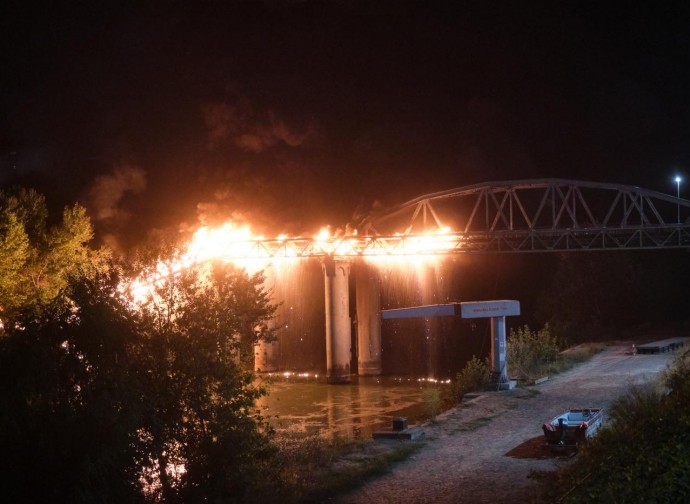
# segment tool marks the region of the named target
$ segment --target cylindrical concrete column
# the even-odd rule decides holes
[[[382,373],[381,351],[382,347],[381,338],[381,323],[380,290],[379,279],[376,271],[361,260],[356,266],[355,272],[357,336],[358,372],[359,376],[376,376]]]
[[[269,372],[274,372],[280,370],[280,344],[278,338],[274,341],[270,342],[260,341],[254,347],[254,369],[256,373]],[[273,265],[269,265],[264,271],[264,288],[268,291],[275,291],[278,281],[278,273]],[[269,328],[275,329],[278,324],[277,320],[281,308],[279,307],[273,319],[269,320],[267,324]]]
[[[271,342],[260,341],[254,348],[255,357],[254,362],[254,368],[256,373],[271,372],[279,371],[280,365],[280,342],[276,340]],[[269,328],[274,328],[274,319],[268,322]]]
[[[505,316],[491,317],[491,350],[492,372],[496,373],[499,377],[498,383],[509,383],[506,360],[506,335]]]
[[[427,378],[438,378],[440,344],[439,340],[440,328],[440,321],[438,317],[429,317],[422,320],[423,326],[425,363],[426,367],[425,370]],[[421,301],[423,305],[429,305],[437,303],[438,295],[438,288],[436,266],[429,264],[418,267],[417,274],[421,296]]]
[[[325,292],[326,338],[327,364],[327,377],[328,383],[349,383],[351,379],[350,363],[351,359],[351,320],[349,314],[349,281],[350,265],[348,261],[337,261],[329,257],[323,261]]]

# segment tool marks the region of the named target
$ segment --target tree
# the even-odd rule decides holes
[[[150,398],[144,428],[151,481],[159,485],[159,493],[166,502],[204,500],[215,496],[225,502],[258,501],[258,483],[268,472],[274,451],[264,433],[265,426],[261,418],[253,415],[255,401],[265,390],[252,386],[253,372],[244,369],[242,357],[250,355],[254,344],[261,339],[270,339],[272,335],[266,323],[276,311],[262,286],[263,278],[259,274],[251,276],[229,265],[217,264],[206,268],[185,270],[162,283],[144,306],[143,325],[147,343],[152,347],[146,365],[147,388],[157,391]],[[169,469],[183,466],[185,473],[179,476]]]
[[[105,251],[95,251],[88,246],[93,236],[92,226],[84,208],[78,205],[64,208],[60,222],[49,228],[47,222],[48,214],[44,197],[32,189],[21,189],[0,192],[0,272],[2,276],[0,283],[0,317],[4,324],[12,324],[20,312],[37,314],[44,305],[51,303],[66,286],[69,276],[81,271],[93,274],[101,265],[105,255]]]
[[[134,356],[136,349],[141,347],[136,334],[136,316],[113,295],[118,283],[116,273],[90,279],[83,277],[69,285],[69,291],[41,309],[40,318],[33,314],[7,329],[5,337],[0,339],[0,442],[4,450],[0,461],[0,501],[8,502],[143,502],[136,463],[138,440],[137,433],[142,407]]]
[[[562,254],[558,266],[541,296],[539,304],[540,320],[550,325],[554,333],[571,342],[579,342],[599,339],[616,330],[634,323],[640,314],[635,264],[634,257],[630,252],[618,251],[616,252],[590,252],[575,254]]]
[[[66,288],[53,302],[43,305],[39,317],[32,316],[7,329],[7,337],[0,339],[0,444],[4,447],[0,467],[0,499],[4,502],[258,502],[269,500],[275,451],[262,418],[254,415],[254,401],[265,391],[253,385],[253,373],[245,369],[240,359],[242,347],[271,336],[266,323],[275,310],[262,286],[262,275],[250,275],[229,265],[216,265],[203,270],[192,269],[162,280],[154,293],[142,307],[123,296],[119,269],[113,266],[92,276],[68,277]]]
[[[654,325],[662,328],[672,322],[685,319],[690,307],[690,299],[685,293],[690,276],[690,263],[684,250],[631,251],[616,251],[561,254],[557,269],[550,278],[540,296],[539,309],[539,320],[544,323],[549,323],[554,333],[572,343],[605,338],[617,337],[636,325]]]
[[[11,306],[19,306],[25,302],[25,296],[20,293],[21,273],[28,259],[30,252],[29,240],[23,225],[19,221],[16,215],[7,209],[3,209],[0,213],[0,295],[1,305],[6,312]]]

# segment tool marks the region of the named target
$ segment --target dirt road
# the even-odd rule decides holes
[[[485,393],[438,417],[436,422],[425,427],[427,443],[414,457],[395,466],[392,472],[369,482],[357,490],[333,500],[337,504],[428,503],[517,503],[529,501],[535,490],[534,484],[528,477],[531,470],[552,470],[565,461],[543,449],[541,426],[545,420],[570,407],[607,407],[631,385],[654,380],[672,360],[672,353],[649,355],[627,355],[631,343],[621,343],[608,347],[588,361],[539,385],[507,391]]]

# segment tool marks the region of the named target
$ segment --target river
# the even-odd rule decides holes
[[[391,428],[393,418],[406,417],[410,426],[429,419],[432,407],[441,408],[436,399],[448,395],[450,385],[448,381],[441,382],[407,377],[402,378],[388,377],[354,377],[350,385],[328,385],[324,376],[291,373],[285,375],[277,374],[262,378],[264,384],[268,384],[269,394],[258,401],[257,406],[276,431],[307,434],[318,434],[330,437],[337,434],[358,437],[370,437],[374,431]],[[439,394],[424,391],[429,389],[437,389]]]

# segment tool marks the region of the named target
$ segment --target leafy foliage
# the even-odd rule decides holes
[[[561,254],[558,258],[558,267],[543,286],[538,305],[538,319],[543,323],[549,323],[555,333],[572,344],[590,341],[600,341],[620,337],[620,331],[639,324],[665,324],[683,319],[688,310],[688,297],[686,293],[686,286],[690,277],[690,262],[685,251],[667,250],[652,254],[646,251],[588,252],[584,254]]]
[[[627,503],[660,502],[690,502],[690,483],[687,478],[690,471],[690,354],[686,352],[666,378],[664,387],[634,387],[610,409],[608,425],[588,444],[574,463],[565,467],[553,475],[541,475],[544,481],[544,502],[623,502]]]
[[[454,389],[456,397],[461,398],[465,394],[470,392],[484,389],[489,384],[490,378],[490,367],[486,362],[479,359],[474,355],[467,363],[461,372],[456,375],[456,379],[454,385]]]
[[[14,213],[5,209],[0,212],[0,298],[6,311],[8,306],[22,304],[27,297],[18,291],[22,281],[21,272],[29,258],[30,250],[29,239],[23,227]]]
[[[130,317],[126,311],[118,309],[115,299],[93,288],[88,290],[91,304],[75,319],[74,304],[56,302],[43,313],[43,320],[28,319],[21,329],[9,328],[6,337],[0,340],[0,435],[4,453],[0,475],[1,487],[6,495],[5,502],[35,502],[142,501],[137,485],[136,470],[130,462],[135,454],[136,437],[133,433],[136,425],[140,402],[132,375],[133,369],[128,358],[128,345],[134,341]]]
[[[91,223],[83,207],[76,205],[64,209],[61,221],[52,227],[47,226],[48,214],[44,197],[32,189],[17,189],[10,192],[0,192],[0,283],[0,316],[5,326],[11,326],[17,318],[31,312],[37,314],[43,306],[52,302],[67,285],[69,277],[80,272],[93,274],[100,266],[105,255],[103,251],[93,251],[88,245],[93,235]]]
[[[433,422],[440,410],[442,405],[442,398],[441,391],[436,387],[431,386],[424,389],[422,393],[422,398],[427,408],[430,418]]]
[[[148,356],[147,368],[153,371],[146,386],[157,392],[148,402],[146,419],[142,426],[147,441],[146,451],[153,480],[160,482],[160,494],[167,502],[180,497],[194,501],[211,494],[228,502],[244,502],[257,497],[260,468],[268,470],[273,451],[262,431],[264,426],[261,418],[252,414],[255,401],[265,390],[252,386],[253,373],[243,370],[242,357],[252,354],[248,350],[260,339],[272,336],[266,324],[275,311],[261,285],[263,278],[259,275],[250,276],[227,265],[216,265],[208,271],[187,271],[165,282],[145,307],[142,326],[152,350]],[[185,467],[185,473],[175,481],[162,469],[171,465]]]
[[[42,308],[41,317],[26,317],[0,340],[0,441],[4,454],[0,468],[0,486],[4,502],[263,502],[277,492],[273,464],[275,450],[263,419],[254,414],[254,401],[265,391],[252,385],[253,373],[244,369],[240,358],[243,346],[270,335],[266,323],[275,310],[261,284],[261,275],[250,276],[229,266],[218,266],[203,273],[188,272],[162,282],[159,295],[141,310],[120,296],[120,271],[113,265],[105,272],[68,281],[64,294]]]
[[[507,340],[507,362],[509,371],[522,379],[533,379],[548,373],[552,365],[559,357],[559,341],[552,333],[548,324],[538,331],[533,331],[526,325],[516,330],[512,330]]]

